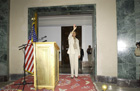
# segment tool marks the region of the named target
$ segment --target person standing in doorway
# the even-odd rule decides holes
[[[68,52],[70,61],[71,73],[71,78],[73,78],[75,74],[76,79],[78,76],[78,60],[80,57],[79,41],[76,37],[76,32],[75,31],[77,27],[75,26],[77,25],[73,25],[73,29],[71,33],[69,34],[68,38],[68,42],[69,46],[67,54]]]
[[[89,45],[87,50],[88,58],[89,63],[92,68],[92,59],[93,61],[92,56],[92,50],[91,45]]]

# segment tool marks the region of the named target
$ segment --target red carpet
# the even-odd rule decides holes
[[[57,85],[55,89],[55,91],[97,91],[90,77],[90,75],[82,75],[84,74],[80,75],[78,76],[80,77],[71,79],[70,76],[71,75],[61,75],[59,76],[60,80],[59,78],[59,83]],[[20,79],[0,89],[0,91],[13,91],[22,90],[23,86],[21,85],[22,86],[15,85],[13,84],[19,83],[24,80],[23,79],[23,78]],[[27,84],[29,85],[25,85],[24,91],[35,91],[34,85],[32,84]],[[27,82],[33,82],[33,78],[34,80],[33,76],[27,76],[26,79]],[[52,90],[43,89],[41,89],[39,90],[37,91],[50,91]]]

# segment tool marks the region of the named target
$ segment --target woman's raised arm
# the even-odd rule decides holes
[[[77,29],[75,28],[77,28],[75,24],[74,23],[72,33]]]

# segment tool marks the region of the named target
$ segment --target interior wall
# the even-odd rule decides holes
[[[43,26],[45,27],[39,27],[38,35],[39,39],[41,39],[41,37],[46,36],[48,37],[46,38],[45,38],[42,40],[39,41],[42,41],[47,40],[47,42],[56,42],[60,48],[60,56],[61,54],[61,26],[45,26],[47,27]],[[87,54],[86,50],[87,50],[88,45],[91,45],[92,47],[92,26],[90,25],[82,25],[82,47],[84,51],[84,55],[85,54],[83,58],[83,61],[88,61]],[[61,55],[60,57],[60,62],[61,60]]]
[[[84,51],[84,54],[83,61],[88,61],[87,52],[88,45],[91,45],[92,48],[92,41],[93,43],[92,37],[93,33],[92,35],[92,26],[90,25],[83,25],[82,28],[82,47]]]
[[[42,10],[38,11],[38,13],[39,19],[38,17],[39,24],[38,25],[42,27],[43,26],[73,26],[73,24],[76,24],[76,26],[81,25],[92,25],[92,15],[90,14],[86,14],[72,15],[60,15],[52,16],[43,14],[45,15],[43,16],[39,15],[41,11],[42,12],[46,12],[44,13],[49,12],[44,10],[40,11]],[[54,11],[52,12],[58,12],[56,13],[60,12],[59,13],[63,11]],[[60,10],[61,10],[61,9],[59,6]],[[40,7],[39,9],[41,9]],[[31,12],[30,10],[29,12]]]
[[[97,35],[96,33],[97,39],[97,75],[106,76],[112,76],[117,77],[118,72],[117,67],[118,67],[117,62],[118,64],[117,59],[117,32],[116,15],[116,0],[97,0],[99,1],[95,0],[97,1],[96,6],[96,31]]]
[[[19,74],[23,72],[22,70],[23,62],[23,54],[22,52],[18,50],[18,46],[24,43],[27,43],[28,33],[28,8],[31,7],[41,7],[67,5],[87,4],[96,4],[96,20],[97,40],[97,75],[108,76],[117,76],[117,30],[116,25],[117,27],[116,20],[116,0],[72,0],[68,1],[62,0],[18,0],[11,0],[10,7],[10,49],[10,74]],[[17,64],[16,66],[14,65]]]

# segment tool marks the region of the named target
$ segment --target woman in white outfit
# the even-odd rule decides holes
[[[79,41],[76,37],[76,32],[75,31],[77,27],[74,25],[73,28],[72,32],[69,34],[68,38],[69,48],[67,54],[68,52],[70,60],[71,72],[71,78],[73,78],[75,74],[76,79],[78,76],[78,60],[80,57]]]

